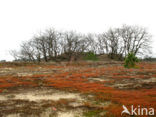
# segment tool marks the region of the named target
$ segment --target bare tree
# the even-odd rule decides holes
[[[19,58],[23,59],[21,60],[31,61],[35,61],[34,54],[35,54],[34,51],[35,53],[34,48],[32,45],[32,41],[27,41],[29,42],[23,42],[21,45],[21,49]]]
[[[98,45],[100,53],[104,54],[108,54],[111,59],[112,57],[112,59],[116,57],[121,54],[122,47],[121,44],[121,39],[119,33],[119,29],[109,29],[108,31],[98,36]]]
[[[125,50],[125,55],[130,54],[128,53],[133,52],[135,55],[140,54],[144,54],[145,52],[149,52],[151,47],[150,48],[151,43],[150,45],[151,41],[151,35],[147,32],[145,28],[140,27],[136,26],[131,26],[123,25],[123,26],[120,30],[120,34],[122,39],[123,39]]]
[[[68,60],[71,61],[71,59],[75,59],[73,58],[76,51],[78,51],[77,48],[78,50],[79,40],[79,34],[78,36],[75,32],[71,31],[72,32],[65,32],[63,35],[63,41],[62,46],[63,44],[63,49],[64,53],[68,56]]]
[[[127,55],[128,54],[132,52],[136,55],[140,54],[144,54],[145,52],[149,52],[150,50],[151,37],[148,32],[147,32],[145,28],[140,27],[136,26],[130,26],[124,25],[120,28],[117,28],[111,29],[104,33],[98,36],[98,43],[99,51],[100,53],[104,53],[109,54],[109,57],[113,59],[114,58],[122,59],[122,57]]]
[[[41,62],[42,54],[41,48],[40,45],[40,40],[39,42],[38,38],[34,37],[32,41],[32,45],[34,48],[34,55],[35,57],[38,62]]]
[[[49,29],[48,31],[47,29],[44,35],[46,39],[47,45],[48,47],[47,48],[49,59],[53,59],[53,57],[56,58],[57,56],[58,55],[59,55],[61,50],[60,45],[60,40],[62,35],[63,34],[53,29]]]
[[[98,51],[98,40],[97,42],[98,39],[96,34],[93,34],[89,33],[88,35],[87,33],[85,40],[88,42],[86,48],[87,52],[91,51],[92,52],[95,54],[96,54],[100,53]]]
[[[150,52],[151,36],[146,30],[146,29],[141,27],[135,26],[130,26],[124,25],[120,28],[116,28],[110,29],[108,31],[98,35],[96,34],[91,34],[91,33],[86,35],[74,32],[75,31],[65,32],[59,32],[52,28],[47,30],[44,32],[37,35],[32,39],[21,44],[21,48],[20,52],[15,51],[15,50],[10,52],[12,56],[16,59],[20,59],[30,61],[37,61],[39,62],[43,60],[47,62],[50,60],[56,60],[59,55],[66,55],[69,61],[74,60],[75,60],[81,55],[86,52],[92,52],[95,54],[107,54],[110,58],[115,59],[121,59],[128,54],[132,52],[136,55],[143,54],[147,53],[145,52]]]
[[[8,52],[10,53],[10,55],[15,59],[13,60],[18,60],[19,58],[19,52],[16,50],[12,50]]]
[[[47,61],[48,63],[48,58],[47,54],[48,46],[46,41],[47,41],[45,36],[44,35],[40,35],[42,36],[36,37],[36,39],[38,43],[38,48],[40,51],[46,63]]]

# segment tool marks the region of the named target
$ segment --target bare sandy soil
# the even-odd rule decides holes
[[[115,110],[119,108],[119,107],[126,102],[120,98],[125,95],[125,100],[127,97],[127,102],[132,102],[138,99],[138,104],[142,103],[142,100],[148,101],[147,105],[151,103],[156,107],[156,68],[148,66],[152,65],[146,65],[146,69],[139,65],[140,68],[136,69],[126,69],[122,67],[122,63],[115,62],[111,63],[98,62],[92,63],[80,63],[72,63],[68,65],[68,63],[54,64],[46,65],[40,65],[16,66],[12,65],[4,66],[0,66],[0,117],[120,117],[120,112],[116,114]],[[109,108],[110,104],[114,109],[113,111]],[[146,92],[144,96],[142,92]],[[109,115],[106,113],[110,111]],[[134,98],[131,96],[135,96],[137,94]]]
[[[65,109],[64,104],[61,108],[61,104],[56,105],[57,103],[58,102],[62,100],[67,101],[69,101],[69,105],[67,105],[72,107],[70,108],[73,108],[81,105],[85,99],[82,97],[77,93],[73,93],[56,90],[57,89],[48,88],[42,87],[44,88],[22,88],[12,89],[5,91],[6,92],[0,94],[0,108],[1,108],[0,112],[1,116],[8,117],[23,117],[27,116],[34,117],[51,117],[55,116],[64,117],[72,117],[76,116],[76,114],[80,115],[81,111],[81,108],[75,109],[68,111]],[[56,112],[57,110],[57,114]]]

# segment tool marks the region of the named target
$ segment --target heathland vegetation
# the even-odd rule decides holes
[[[19,51],[13,50],[11,52],[16,61],[12,62],[6,62],[4,61],[0,62],[0,116],[5,117],[122,117],[120,116],[127,117],[142,115],[145,117],[149,117],[148,115],[154,115],[154,111],[156,112],[156,62],[146,62],[136,58],[139,56],[146,56],[144,60],[153,61],[153,59],[145,55],[150,52],[151,36],[144,28],[136,26],[130,26],[124,25],[120,28],[113,28],[101,34],[83,34],[72,31],[66,32],[62,32],[52,29],[45,30],[44,32],[34,36],[32,39],[22,43]],[[130,113],[121,115],[124,108],[126,106]],[[131,114],[131,106],[135,108],[135,112]],[[152,107],[152,113],[150,110]]]

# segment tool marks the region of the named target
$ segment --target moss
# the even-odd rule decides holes
[[[83,113],[83,117],[101,117],[100,114],[101,111],[95,110],[90,110],[92,111],[88,111]]]

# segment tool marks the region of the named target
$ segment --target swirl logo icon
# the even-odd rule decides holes
[[[121,116],[124,112],[125,113],[130,115],[130,113],[126,106],[124,105],[123,104],[123,109],[124,109],[121,114]]]

